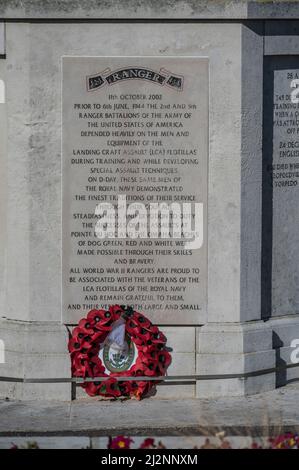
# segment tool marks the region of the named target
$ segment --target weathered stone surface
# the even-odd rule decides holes
[[[185,369],[194,370],[197,349],[198,372],[245,372],[289,362],[291,340],[298,335],[298,324],[293,315],[288,324],[280,316],[259,327],[264,308],[261,286],[261,246],[266,240],[261,236],[262,222],[262,192],[263,54],[298,54],[298,24],[293,22],[280,30],[278,25],[267,22],[264,39],[264,22],[216,21],[243,18],[297,18],[299,2],[216,2],[190,1],[143,2],[74,1],[26,1],[1,1],[0,16],[11,20],[6,23],[6,60],[0,60],[0,78],[6,83],[6,103],[1,110],[1,117],[8,120],[8,130],[1,142],[1,222],[0,254],[1,316],[22,322],[8,328],[1,323],[1,332],[5,337],[9,362],[0,366],[0,375],[41,376],[40,371],[47,376],[55,377],[70,374],[67,338],[61,320],[61,60],[62,55],[97,56],[105,55],[196,56],[208,56],[210,63],[210,133],[208,217],[209,243],[208,278],[208,323],[194,346],[195,327],[187,334],[179,329],[169,340],[175,344],[173,370],[183,375]],[[198,396],[227,395],[234,393],[253,393],[273,387],[298,377],[297,371],[293,368],[283,377],[269,375],[248,380],[217,381],[198,384]],[[15,384],[2,383],[0,388],[2,397],[8,396],[23,399],[70,399],[70,386]],[[194,385],[160,386],[158,396],[194,396]],[[100,19],[142,18],[190,19],[187,29],[182,21],[160,21],[130,22],[96,22]],[[278,282],[275,296],[284,303],[277,310],[277,315],[290,313],[287,288],[282,297]],[[297,271],[296,252],[292,251],[292,264],[296,266],[288,277],[296,288]],[[254,324],[251,331],[243,329],[242,322]],[[118,411],[132,412],[131,403]],[[9,190],[3,196],[2,181]],[[192,415],[194,408],[187,406],[186,412]],[[292,299],[292,314],[298,310]],[[41,18],[60,21],[39,22]],[[216,19],[212,22],[201,22],[200,19]],[[93,20],[89,22],[75,21],[81,18]],[[24,22],[11,21],[15,18],[24,18]],[[37,414],[43,408],[33,405]],[[65,25],[63,18],[73,19]],[[285,402],[277,401],[277,406],[284,406]],[[287,282],[288,278],[282,272],[281,277]],[[56,345],[59,352],[52,351]]]
[[[90,448],[91,444],[91,438],[83,436],[60,437],[58,438],[54,436],[52,437],[43,437],[38,436],[33,438],[20,437],[16,437],[10,438],[4,437],[0,438],[0,449],[10,449],[17,445],[20,449],[24,448],[26,449],[30,443],[38,446],[39,449],[85,449]],[[103,446],[100,448],[105,448],[107,446],[108,438],[97,438]],[[95,446],[98,442],[96,440]],[[98,448],[100,447],[92,447],[94,448]]]
[[[294,20],[282,24],[280,21],[266,21],[265,24],[264,52],[265,55],[292,55],[299,54],[299,26],[298,21]]]
[[[0,22],[0,56],[5,54],[5,26],[4,22]]]
[[[23,19],[40,18],[67,18],[78,19],[82,18],[97,19],[118,19],[122,18],[131,19],[146,18],[153,19],[157,18],[182,19],[203,19],[207,18],[220,19],[274,18],[291,18],[298,17],[299,11],[298,2],[281,0],[272,1],[266,0],[249,1],[245,0],[218,0],[211,2],[203,0],[168,0],[161,2],[157,0],[124,0],[94,0],[90,1],[70,0],[63,0],[56,2],[49,0],[2,0],[0,7],[0,16],[7,19],[15,18]]]
[[[94,437],[78,436],[43,436],[25,437],[12,436],[10,437],[0,437],[0,449],[11,449],[14,444],[22,449],[27,447],[32,443],[36,444],[39,449],[107,449],[109,441],[109,436]],[[218,447],[221,445],[222,436],[171,436],[131,436],[133,439],[130,449],[139,449],[144,440],[150,437],[154,438],[156,445],[160,440],[167,449],[189,449],[200,448],[205,442],[208,437],[211,443]],[[229,441],[231,448],[235,449],[250,448],[253,441],[258,444],[266,448],[269,446],[269,436],[259,436],[255,437],[247,436],[229,436],[225,435],[225,441]]]
[[[299,417],[298,408],[299,390],[298,385],[291,385],[286,388],[264,393],[250,397],[229,397],[210,400],[166,400],[149,399],[139,402],[134,401],[120,402],[100,402],[96,400],[60,403],[54,402],[14,402],[4,401],[0,402],[1,419],[0,424],[0,436],[49,436],[53,435],[70,436],[103,436],[126,433],[132,435],[214,435],[219,431],[225,431],[227,435],[235,435],[268,436],[278,432],[299,430]]]
[[[211,186],[209,198],[210,223],[209,248],[214,255],[209,268],[209,290],[211,297],[210,311],[211,317],[238,318],[238,289],[240,264],[235,254],[239,244],[240,210],[238,193],[240,164],[238,157],[240,141],[240,25],[203,25],[199,28],[190,24],[183,44],[178,43],[176,38],[185,32],[181,25],[164,25],[164,36],[160,34],[160,24],[134,25],[134,34],[139,40],[132,43],[132,30],[125,25],[102,25],[100,29],[96,24],[68,24],[67,33],[63,24],[34,24],[8,23],[7,28],[7,104],[9,120],[7,170],[7,182],[11,189],[8,195],[7,212],[7,257],[10,261],[6,273],[6,304],[4,311],[6,316],[30,321],[43,319],[61,321],[61,249],[61,174],[60,157],[61,135],[60,102],[61,80],[60,60],[62,55],[97,55],[102,54],[117,55],[121,49],[123,54],[139,54],[141,43],[144,47],[144,55],[197,55],[210,56],[210,65],[215,71],[210,80],[210,89],[217,89],[219,76],[225,76],[220,95],[211,94],[210,112],[213,117],[210,123],[210,158],[209,167]],[[224,150],[226,166],[222,166]]]
[[[31,322],[61,322],[61,203],[61,56],[66,55],[112,55],[139,55],[141,45],[144,55],[157,56],[191,55],[210,57],[210,65],[214,72],[210,79],[211,90],[217,90],[220,76],[224,78],[220,94],[211,93],[210,112],[213,117],[209,124],[211,133],[209,170],[211,185],[209,198],[210,222],[210,234],[209,247],[213,255],[209,268],[209,290],[211,298],[210,311],[210,320],[219,318],[238,319],[240,266],[239,254],[240,201],[239,194],[240,162],[239,158],[240,142],[240,98],[241,26],[236,24],[202,25],[189,24],[187,32],[181,24],[163,24],[163,36],[160,24],[134,24],[134,30],[125,24],[103,24],[100,29],[96,23],[68,24],[67,30],[63,23],[36,23],[28,24],[11,22],[6,24],[7,58],[5,62],[7,78],[7,108],[9,124],[7,158],[7,184],[10,188],[6,204],[7,217],[6,260],[10,260],[5,272],[2,315],[14,319]],[[190,343],[190,337],[178,328],[177,334],[186,345],[192,359],[190,367],[194,367],[195,359],[194,338]],[[14,388],[9,384],[1,396],[20,397],[19,384]],[[182,390],[182,396],[187,396],[183,385],[177,387],[176,394]],[[159,387],[166,394],[167,389],[174,391],[176,386]],[[55,376],[65,375],[58,368]],[[195,329],[190,328],[191,335],[195,336]],[[63,397],[57,388],[57,398]],[[184,42],[178,41],[177,37],[184,37]],[[45,397],[40,389],[40,399]],[[171,337],[168,345],[173,348]],[[45,392],[51,388],[44,386]],[[194,394],[193,384],[190,393]],[[221,240],[225,240],[225,249]]]
[[[0,365],[0,375],[6,377],[21,378],[53,378],[62,377],[67,378],[71,376],[70,363],[70,358],[67,350],[68,334],[65,326],[61,324],[52,322],[31,322],[13,321],[4,319],[0,319],[0,331],[5,347],[5,363]],[[60,396],[60,400],[67,400],[71,398],[71,383],[31,384],[23,384],[15,382],[0,382],[0,398],[12,397],[22,400],[46,398],[45,399],[55,399]]]

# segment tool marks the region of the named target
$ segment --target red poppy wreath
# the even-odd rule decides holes
[[[121,397],[134,397],[140,400],[150,392],[156,385],[158,381],[138,380],[138,377],[156,377],[165,375],[167,369],[171,362],[171,357],[165,346],[167,340],[164,334],[142,314],[135,311],[130,307],[114,305],[109,307],[109,310],[91,310],[86,317],[80,320],[78,325],[73,331],[69,343],[69,351],[71,355],[72,373],[74,377],[87,378],[94,378],[107,377],[107,380],[99,381],[90,381],[80,384],[90,396]],[[122,349],[112,349],[111,344],[118,347],[117,342],[123,333]],[[117,380],[116,377],[136,377],[136,380]]]

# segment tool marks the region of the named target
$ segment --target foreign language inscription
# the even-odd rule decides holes
[[[155,322],[166,324],[199,324],[205,321],[207,277],[207,168],[208,146],[208,62],[206,58],[134,57],[63,57],[63,149],[62,280],[62,310],[65,323],[75,323],[91,308],[104,308],[112,304],[131,305],[143,312]],[[150,211],[158,205],[171,207],[169,230],[155,230],[154,219],[151,213],[142,220],[141,211]],[[186,227],[190,227],[181,237],[174,227]],[[106,237],[99,228],[108,227]],[[190,225],[186,217],[190,205]]]

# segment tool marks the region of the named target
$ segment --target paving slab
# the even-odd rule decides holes
[[[97,399],[82,399],[71,402],[31,401],[24,402],[4,400],[0,401],[0,436],[87,436],[91,437],[113,435],[117,434],[169,436],[182,435],[214,435],[218,432],[223,431],[228,435],[235,436],[269,436],[286,431],[299,432],[299,384],[294,384],[269,392],[248,397],[232,397],[209,400],[195,399],[175,400],[151,398],[138,402],[134,400],[122,401],[105,401]]]

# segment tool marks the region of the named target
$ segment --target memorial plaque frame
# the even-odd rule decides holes
[[[104,308],[110,304],[129,304],[148,315],[153,322],[172,325],[187,324],[196,325],[205,323],[207,307],[207,245],[208,143],[208,109],[209,99],[208,86],[209,60],[204,57],[161,57],[157,56],[129,57],[83,57],[69,56],[62,58],[63,68],[63,129],[62,144],[63,166],[62,267],[62,318],[65,323],[75,323],[91,308]],[[116,164],[108,179],[118,184],[100,185],[101,176],[93,178],[94,184],[89,183],[88,171],[105,171],[96,166],[114,158],[102,158],[106,154],[121,155],[121,149],[109,148],[109,144],[124,144],[123,151],[129,156],[131,144],[141,144],[140,154],[147,155],[142,162],[150,161],[157,171],[163,171],[171,177],[161,178],[169,183],[157,183],[158,179],[148,177],[147,181],[153,181],[152,186],[144,185],[148,190],[146,198],[157,203],[181,203],[181,215],[191,200],[193,223],[195,216],[195,206],[203,205],[202,235],[203,240],[199,248],[187,250],[186,238],[178,241],[174,239],[164,241],[161,247],[154,240],[154,250],[142,250],[154,255],[143,262],[153,263],[149,271],[154,276],[128,275],[132,268],[125,268],[126,295],[96,295],[95,290],[102,289],[97,281],[89,283],[88,279],[101,279],[103,289],[122,289],[120,274],[124,271],[120,265],[117,272],[111,264],[116,261],[112,255],[101,256],[96,266],[101,266],[101,272],[93,265],[94,273],[102,276],[83,276],[83,271],[88,272],[87,266],[75,260],[74,250],[92,258],[96,250],[79,250],[78,243],[86,244],[84,240],[78,242],[71,237],[84,232],[89,240],[95,236],[90,224],[77,224],[69,220],[83,213],[82,206],[90,198],[107,188],[114,194],[121,194],[121,177],[115,178]],[[143,176],[138,176],[133,185],[124,186],[132,190],[131,198],[141,198]],[[108,252],[129,252],[118,259],[126,258],[128,263],[138,263],[130,253],[136,251],[127,248],[132,243],[126,238],[126,250],[105,250]],[[136,137],[138,133],[123,130],[126,123],[141,127],[139,133],[144,139]],[[133,136],[131,141],[125,141],[123,137],[105,141],[106,136],[114,136],[122,134]],[[134,298],[127,294],[133,283],[139,290]],[[100,155],[98,159],[75,157],[87,153]],[[151,170],[141,164],[137,165],[139,173]],[[124,247],[124,242],[116,239],[110,242],[110,248],[120,243]],[[108,121],[113,116],[130,116],[122,120]],[[94,144],[93,135],[105,136]],[[123,96],[130,96],[128,104],[121,101]],[[101,244],[101,253],[104,243],[97,240],[87,243]],[[156,148],[142,148],[150,142]],[[83,297],[97,300],[80,302]],[[106,130],[108,125],[114,126],[115,131]],[[165,156],[162,164],[157,154]],[[163,196],[151,195],[160,190]],[[106,195],[102,195],[102,201],[108,202]],[[85,285],[77,287],[82,278]],[[76,193],[81,184],[81,195]],[[98,126],[105,126],[104,131],[99,130]],[[133,75],[138,72],[142,73],[141,77]],[[181,159],[172,156],[181,154]],[[173,195],[180,190],[182,195]],[[151,129],[161,125],[157,131]],[[109,271],[117,275],[108,276]],[[142,302],[134,299],[147,299]],[[164,256],[163,263],[158,263]],[[164,286],[169,281],[171,286]],[[153,127],[147,128],[150,122]],[[129,171],[127,166],[123,172]]]

